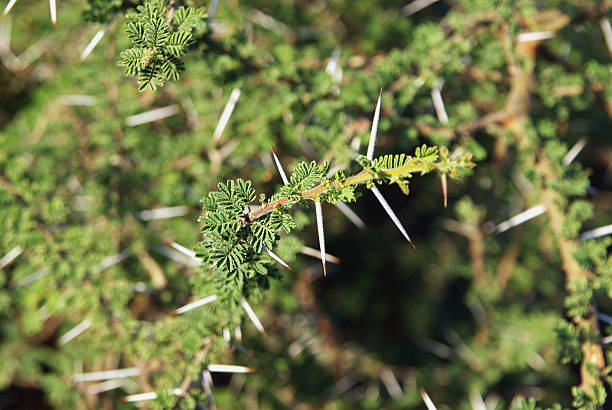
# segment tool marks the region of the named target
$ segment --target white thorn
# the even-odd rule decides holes
[[[97,31],[93,37],[83,50],[80,56],[80,62],[82,63],[89,55],[97,45],[106,33],[116,18],[115,14],[108,22],[104,27]]]
[[[287,177],[281,164],[272,147],[270,147],[273,157],[274,160],[284,185],[287,185],[289,182]]]
[[[58,101],[58,103],[62,105],[81,106],[93,106],[96,102],[96,98],[92,96],[88,95],[61,95]]]
[[[127,117],[126,122],[127,126],[135,126],[145,124],[172,116],[179,112],[178,106],[175,104],[172,105],[152,110],[137,114]]]
[[[597,238],[608,235],[612,234],[612,224],[604,226],[603,226],[583,233],[579,235],[579,239],[582,240],[587,240]]]
[[[234,88],[231,93],[229,98],[223,110],[220,118],[214,131],[213,136],[213,142],[217,142],[220,138],[232,114],[236,104],[241,94],[241,90],[238,88]]]
[[[173,316],[181,314],[189,311],[217,300],[217,295],[212,295],[207,297],[206,297],[178,308],[169,314]]]
[[[125,396],[122,399],[123,402],[137,402],[142,401],[153,400],[157,398],[156,392],[148,392],[146,393],[142,393]],[[174,389],[170,390],[170,394],[175,395],[180,395],[183,393],[179,387]]]
[[[245,299],[244,298],[241,300],[241,304],[243,308],[252,322],[260,333],[261,333],[265,336],[267,336],[267,334],[263,326],[259,320],[251,307]]]
[[[282,36],[286,35],[289,31],[288,27],[283,23],[275,19],[271,16],[262,12],[261,10],[253,9],[251,13],[248,15],[248,19],[264,28],[269,30],[277,34]]]
[[[442,97],[441,92],[443,84],[443,80],[438,80],[434,85],[431,92],[431,96],[433,101],[434,107],[438,120],[443,124],[448,124],[448,117]]]
[[[334,204],[352,223],[360,229],[365,229],[365,224],[357,214],[345,203],[340,201]]]
[[[320,250],[315,249],[304,245],[300,251],[303,254],[317,258],[320,258]],[[341,259],[335,256],[328,253],[325,253],[325,260],[328,262],[336,264],[340,264],[341,263]]]
[[[469,397],[471,405],[473,410],[487,410],[486,404],[485,403],[482,397],[479,393],[474,391],[470,393]]]
[[[530,208],[499,224],[496,229],[499,234],[507,230],[523,223],[544,213],[546,211],[546,207],[541,204]]]
[[[276,261],[283,266],[288,269],[291,270],[291,267],[286,263],[279,257],[271,251],[265,247],[263,248],[266,253]]]
[[[241,326],[239,325],[238,324],[235,328],[235,336],[238,343],[242,343],[242,337]]]
[[[366,159],[372,160],[373,158],[374,149],[376,142],[377,133],[380,111],[381,106],[382,88],[381,88],[374,115],[368,147],[366,155]]]
[[[566,153],[566,154],[563,158],[562,163],[567,166],[568,165],[573,161],[585,146],[587,142],[586,143],[586,139],[582,138]]]
[[[56,0],[49,0],[50,14],[51,20],[54,27],[57,25],[57,17]]]
[[[349,374],[349,375],[343,377],[334,384],[329,390],[328,397],[330,398],[334,398],[338,396],[347,392],[356,385],[359,381],[357,378]]]
[[[202,385],[209,400],[209,405],[210,403],[211,410],[216,410],[216,407],[212,391],[213,382],[212,377],[209,371],[205,369],[202,373]]]
[[[140,368],[133,367],[131,368],[117,369],[113,370],[93,372],[76,374],[72,375],[73,381],[78,382],[84,382],[101,381],[105,380],[131,377],[140,375],[141,371]]]
[[[612,55],[612,28],[608,18],[604,17],[600,20],[600,26],[602,30],[607,47],[611,55]]]
[[[130,385],[123,379],[113,379],[98,383],[92,385],[87,388],[87,394],[91,395],[95,395],[104,392],[108,391],[122,387],[126,387],[126,385]]]
[[[326,267],[325,248],[324,229],[323,225],[322,208],[320,201],[315,201],[315,209],[318,232],[318,235],[320,251],[321,262],[322,262],[324,276],[326,276]]]
[[[59,345],[63,345],[67,343],[88,329],[91,325],[90,319],[86,319],[81,322],[68,331],[58,339]]]
[[[225,342],[229,345],[231,342],[231,336],[229,328],[225,327],[224,327],[223,331],[223,335]]]
[[[201,264],[201,259],[196,256],[196,253],[192,250],[185,247],[175,242],[170,242],[171,247],[185,255],[189,257],[199,261]]]
[[[211,372],[234,373],[251,373],[255,371],[253,368],[243,366],[235,365],[212,364],[209,364],[207,369]]]
[[[27,285],[42,278],[47,275],[52,271],[49,267],[46,267],[21,279],[19,279],[16,283],[16,287],[19,288]]]
[[[439,0],[416,0],[401,8],[401,12],[407,16],[409,16],[416,13],[421,10],[438,1]]]
[[[16,58],[17,63],[20,70],[23,70],[30,66],[33,62],[45,53],[50,48],[54,41],[48,36],[44,36],[38,40],[22,53],[18,56]]]
[[[422,387],[420,390],[420,392],[421,396],[428,410],[437,410],[435,405],[426,392]]]
[[[409,236],[396,215],[389,205],[386,200],[376,186],[375,186],[370,189],[374,194],[389,216],[396,226],[400,231],[405,238],[412,244],[413,244]]]
[[[396,400],[402,396],[403,392],[395,376],[390,368],[385,367],[381,370],[380,377],[386,389],[391,397]]]
[[[13,7],[17,1],[18,0],[9,0],[9,1],[4,10],[2,14],[2,17],[5,17],[10,11]]]
[[[144,210],[138,213],[138,217],[143,221],[147,221],[161,219],[165,219],[183,216],[189,213],[189,208],[185,206],[176,206],[174,207],[167,207],[159,208],[148,210]]]
[[[202,260],[199,258],[195,258],[190,255],[187,255],[182,252],[173,249],[165,246],[159,245],[154,245],[153,250],[173,260],[178,263],[188,266],[193,267],[197,267],[202,264]]]
[[[213,0],[210,5],[209,7],[208,14],[207,22],[206,23],[209,29],[212,26],[217,8],[218,0]]]
[[[131,250],[126,249],[114,255],[112,255],[103,259],[92,269],[93,273],[99,273],[112,266],[119,263],[124,260],[131,256],[132,254]]]
[[[20,255],[23,251],[23,249],[19,246],[17,246],[13,248],[6,254],[1,258],[0,259],[0,270],[9,264]]]
[[[522,33],[517,36],[517,41],[522,42],[539,41],[549,39],[555,37],[555,31],[542,31],[540,32],[532,32]]]
[[[598,319],[608,324],[612,324],[612,316],[599,312],[597,314]]]
[[[340,47],[336,47],[333,52],[331,57],[325,69],[326,73],[332,76],[336,70],[337,66],[341,53],[341,49]]]
[[[326,73],[330,75],[335,83],[338,83],[342,81],[343,74],[343,70],[338,66],[338,62],[341,55],[341,48],[337,46],[334,50],[332,55],[325,69]]]

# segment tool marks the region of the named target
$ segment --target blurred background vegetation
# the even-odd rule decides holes
[[[439,409],[504,409],[519,404],[518,396],[531,397],[541,406],[597,408],[605,402],[608,375],[612,272],[609,239],[580,235],[612,221],[612,109],[610,1],[552,0],[363,1],[221,0],[216,6],[195,0],[180,2],[209,11],[207,26],[195,34],[179,80],[139,93],[136,80],[125,76],[117,63],[130,42],[125,32],[126,13],[142,1],[64,0],[57,3],[57,27],[53,28],[47,2],[19,0],[0,26],[0,408],[200,408],[393,409],[426,408],[418,389],[424,388]],[[324,206],[328,251],[342,260],[323,278],[319,261],[297,252],[305,245],[317,247],[313,209],[296,210],[299,232],[282,237],[276,251],[294,270],[273,270],[269,289],[261,289],[249,298],[269,337],[262,337],[238,308],[212,303],[175,318],[167,314],[195,298],[206,297],[213,274],[167,246],[174,241],[192,250],[199,240],[200,198],[228,178],[252,179],[257,192],[270,195],[282,184],[268,150],[271,145],[288,171],[300,160],[328,161],[333,165],[353,171],[356,152],[364,154],[379,87],[383,90],[377,154],[411,152],[423,143],[447,146],[451,152],[472,151],[478,164],[467,178],[448,183],[448,208],[444,208],[440,180],[434,175],[414,178],[408,198],[395,187],[381,188],[417,246],[412,250],[368,191],[351,207],[367,224],[361,231],[332,206]],[[199,380],[209,363],[239,364],[257,369],[250,375],[213,373],[214,405]],[[136,367],[137,376],[109,381],[79,382],[75,374]],[[221,112],[240,93],[226,128],[215,135]],[[540,215],[509,228],[502,223],[533,207]],[[122,402],[130,394],[157,391],[156,401]],[[144,211],[174,206],[175,217],[159,219]],[[83,50],[101,28],[106,33],[82,63]],[[136,115],[163,108],[154,121]],[[184,386],[182,397],[166,393]],[[242,340],[233,327],[241,322]],[[71,339],[75,326],[83,331]],[[222,335],[229,328],[230,344]]]

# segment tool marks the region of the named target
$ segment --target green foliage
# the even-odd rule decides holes
[[[48,2],[18,2],[0,28],[6,35],[0,72],[3,108],[0,112],[0,259],[15,249],[21,253],[0,269],[0,396],[35,399],[40,408],[192,408],[213,407],[202,385],[202,373],[210,363],[240,364],[257,369],[253,374],[216,377],[213,393],[217,408],[307,408],[409,409],[424,408],[417,388],[424,387],[438,408],[469,409],[478,395],[497,408],[604,408],[611,354],[610,327],[593,314],[612,314],[612,263],[609,238],[584,239],[583,233],[610,223],[609,131],[612,90],[610,55],[600,28],[609,14],[609,2],[478,0],[436,2],[408,17],[409,1],[255,2],[219,3],[211,27],[203,22],[210,2],[180,1],[66,0],[58,3],[58,25],[51,29]],[[312,200],[322,201],[327,251],[342,260],[340,266],[329,262],[324,280],[319,262],[299,252],[306,247],[318,247]],[[123,379],[116,389],[94,393],[109,382],[74,382],[74,374],[133,367],[142,375]],[[417,246],[412,250],[367,190],[376,184]],[[367,146],[375,100],[383,87],[376,157],[354,159]],[[175,115],[137,126],[126,125],[130,116],[172,104]],[[242,91],[220,139],[212,137],[232,90]],[[73,63],[97,30],[117,19],[82,65]],[[329,203],[348,202],[367,227],[359,231]],[[291,183],[282,186],[268,152],[271,145],[292,175]],[[502,231],[502,223],[540,204],[546,212]],[[243,310],[242,299],[249,302],[269,335],[263,339]],[[137,404],[121,402],[126,395],[157,391],[158,399]],[[216,300],[180,315],[169,315],[180,306],[214,295]],[[87,319],[90,327],[64,344],[60,338]],[[138,94],[124,72],[157,91]],[[549,33],[547,40],[519,41],[523,33]],[[439,115],[432,98],[438,91],[448,118]],[[567,155],[579,140],[587,144],[570,162]],[[402,391],[386,391],[390,370]],[[265,251],[269,250],[292,266],[288,272]],[[599,348],[603,354],[603,369],[594,359]],[[195,248],[197,260],[180,248]],[[169,393],[187,385],[184,396]],[[538,399],[518,401],[518,394]],[[397,184],[410,198],[388,185]],[[253,213],[273,203],[268,212]],[[444,191],[450,206],[442,207]]]
[[[154,91],[157,87],[162,86],[166,80],[178,80],[181,72],[185,69],[184,64],[180,57],[187,52],[187,47],[192,43],[193,33],[197,30],[202,30],[205,24],[204,20],[206,16],[203,8],[196,8],[181,6],[175,9],[169,10],[168,0],[151,0],[137,7],[137,12],[127,14],[126,32],[135,47],[126,50],[121,53],[121,59],[118,64],[125,67],[125,75],[138,77],[139,91],[143,91],[148,87]]]
[[[293,191],[304,191],[313,187],[319,184],[321,180],[327,173],[329,169],[329,165],[325,163],[319,167],[314,160],[310,162],[302,162],[297,165],[290,176],[289,184]]]
[[[566,363],[579,363],[582,357],[580,350],[580,342],[578,333],[573,325],[564,321],[560,321],[556,323],[555,331],[559,340],[559,353],[561,362]]]
[[[390,183],[405,184],[412,172],[426,173],[438,169],[442,172],[447,172],[447,168],[473,167],[469,153],[458,160],[436,163],[438,149],[422,147],[416,153],[414,158],[403,154],[395,156],[393,161],[388,157],[377,158],[373,163],[373,169],[366,165],[359,174],[346,178],[343,173],[336,173],[328,179],[329,164],[326,162],[319,166],[315,161],[298,163],[292,173],[288,184],[266,201],[264,194],[260,199],[261,205],[259,209],[251,210],[251,203],[256,197],[251,181],[237,180],[230,180],[225,184],[218,184],[219,191],[213,191],[201,200],[205,214],[199,220],[202,224],[201,231],[207,236],[200,245],[200,254],[211,269],[219,270],[226,279],[234,278],[242,283],[246,279],[252,279],[259,275],[267,274],[261,263],[262,251],[274,248],[281,229],[288,233],[297,225],[290,213],[292,206],[299,203],[306,204],[307,199],[332,203],[340,201],[350,202],[355,200],[354,188],[358,184],[382,183],[388,179]]]

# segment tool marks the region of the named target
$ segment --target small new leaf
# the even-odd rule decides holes
[[[311,161],[310,163],[304,162],[299,163],[294,170],[289,181],[290,185],[294,190],[298,190],[300,191],[312,188],[317,185],[326,174],[328,170],[328,166],[327,162],[320,166],[317,165],[315,161]]]

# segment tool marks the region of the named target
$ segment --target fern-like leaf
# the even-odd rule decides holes
[[[145,40],[146,44],[150,47],[159,48],[164,46],[168,40],[169,36],[168,27],[166,20],[160,17],[157,17],[146,23],[144,27],[145,35]]]
[[[237,232],[240,227],[240,222],[235,216],[230,213],[219,210],[220,211],[214,212],[210,212],[199,220],[204,223],[202,230],[204,232],[211,231],[220,233],[227,232]]]
[[[184,64],[182,60],[174,56],[170,55],[165,57],[161,66],[160,71],[161,75],[164,79],[171,80],[178,80],[182,71],[184,71]]]
[[[428,146],[424,144],[420,147],[417,147],[415,151],[415,157],[426,161],[427,162],[433,162],[437,160],[438,158],[438,148],[436,147],[428,147]]]
[[[192,38],[191,33],[182,31],[171,33],[166,44],[166,49],[172,56],[179,57],[184,54],[186,46],[188,45]]]
[[[145,64],[144,65],[145,50],[140,48],[133,48],[125,50],[121,54],[121,60],[118,65],[125,67],[125,74],[129,76],[135,76],[144,68]]]
[[[175,12],[173,18],[173,25],[176,29],[178,31],[190,32],[195,28],[204,24],[205,13],[198,9],[188,8],[181,6]]]
[[[374,168],[379,170],[386,169],[402,167],[409,161],[411,157],[406,155],[402,153],[398,155],[387,155],[379,157],[374,160]]]
[[[224,270],[228,272],[236,271],[245,260],[248,250],[247,246],[245,244],[238,242],[225,241],[215,238],[214,245],[209,248],[209,260],[217,269]]]
[[[126,26],[126,31],[129,39],[133,41],[135,45],[141,46],[142,47],[146,46],[145,33],[144,29],[144,25],[139,22],[128,22]]]
[[[325,163],[319,167],[314,160],[309,163],[303,161],[297,165],[292,174],[290,180],[290,185],[295,190],[305,190],[313,187],[318,184],[322,177],[325,176],[329,165]]]
[[[276,231],[272,225],[265,220],[255,222],[250,225],[250,229],[252,234],[249,238],[249,243],[253,248],[256,252],[260,253],[264,247],[269,248],[273,247]]]
[[[150,87],[152,91],[155,91],[157,87],[162,85],[163,83],[162,79],[160,78],[159,67],[155,59],[154,62],[148,65],[141,70],[138,76],[139,90],[140,92],[144,91],[148,87]]]

